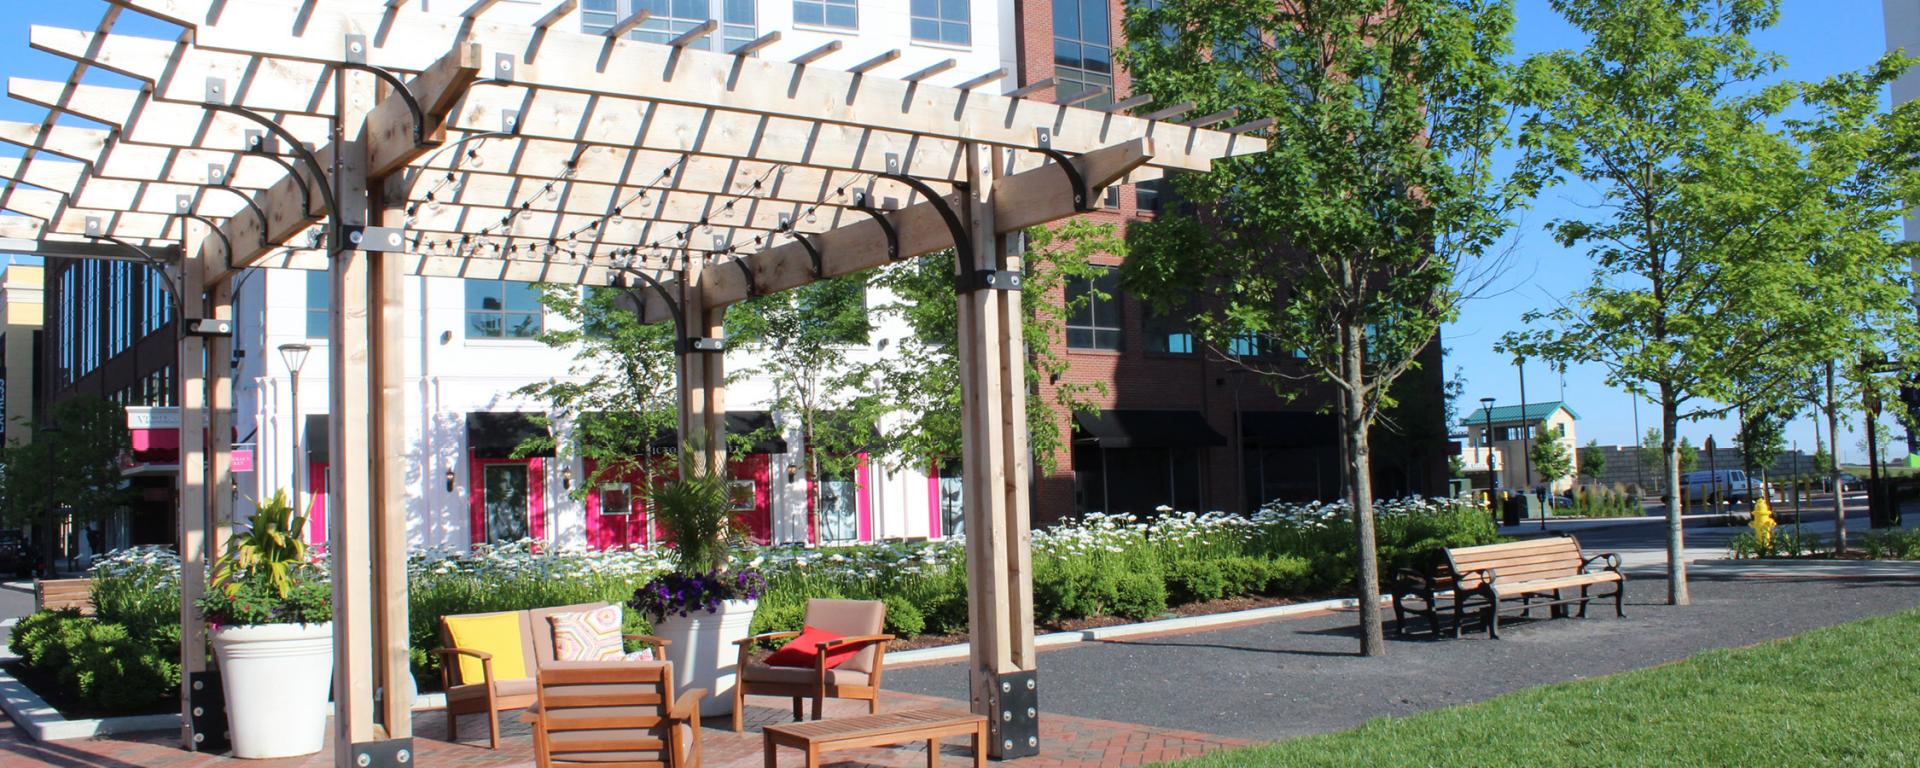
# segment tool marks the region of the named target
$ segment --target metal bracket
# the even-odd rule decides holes
[[[406,82],[391,71],[367,63],[368,40],[363,34],[350,34],[345,36],[346,60],[337,65],[344,69],[368,72],[387,83],[406,104],[413,119],[413,136],[416,147],[425,143],[426,117],[417,97],[412,93]]]
[[[745,257],[739,257],[731,261],[740,271],[746,283],[748,299],[757,298],[762,295],[759,289],[754,272]]]
[[[227,268],[231,269],[234,252],[232,242],[217,223],[206,217],[191,212],[192,204],[192,199],[190,195],[177,195],[176,200],[176,217],[197,221],[207,226],[213,236],[221,242],[224,249],[223,253]]]
[[[792,214],[783,213],[778,215],[778,229],[791,233],[795,239],[808,254],[813,268],[812,275],[817,280],[826,280],[822,255],[816,244],[805,235],[795,231],[795,224]]]
[[[340,228],[341,232],[349,246],[355,249],[373,252],[400,252],[405,250],[404,231],[399,228],[347,225]]]
[[[1071,162],[1071,158],[1064,153],[1051,147],[1051,130],[1041,126],[1037,129],[1038,139],[1038,151],[1052,159],[1066,173],[1073,195],[1073,201],[1076,212],[1089,212],[1096,209],[1088,186],[1079,169]]]
[[[879,176],[905,184],[921,194],[934,206],[950,230],[950,234],[961,264],[970,267],[975,263],[971,237],[959,216],[947,199],[939,195],[922,180],[902,173],[899,155],[890,153],[885,156],[887,171]],[[897,240],[889,254],[890,258],[897,258]],[[956,184],[957,188],[964,189],[964,185]]]
[[[886,217],[885,213],[873,207],[865,190],[854,190],[852,194],[852,202],[854,208],[873,217],[881,227],[887,242],[887,256],[889,261],[899,260],[900,256],[898,234],[893,222]]]
[[[995,760],[1002,760],[1039,755],[1039,727],[1037,703],[1037,680],[1035,671],[1024,671],[999,675],[988,697],[989,713],[989,753]]]
[[[500,133],[510,136],[517,134],[520,123],[520,115],[518,110],[502,110],[501,115],[502,123]]]
[[[644,272],[627,267],[620,267],[617,276],[617,284],[626,287],[626,277],[630,275],[638,278],[652,288],[667,304],[676,328],[685,328],[685,319],[680,304],[660,281]],[[641,308],[643,318],[645,302],[641,297],[636,296],[636,302]]]
[[[510,53],[498,52],[494,54],[494,63],[491,73],[491,79],[503,82],[513,82],[514,73],[517,63],[514,55]]]
[[[193,751],[209,753],[220,753],[230,749],[229,727],[221,678],[217,670],[188,673],[189,740]]]
[[[269,225],[267,214],[254,201],[251,196],[238,190],[223,186],[210,186],[209,189],[217,189],[229,192],[240,198],[246,208],[254,214],[260,223],[260,248],[270,248],[272,244],[267,232]],[[190,207],[190,197],[186,195],[176,195],[176,206],[181,210],[185,210]]]
[[[704,353],[723,353],[725,349],[724,339],[708,337],[687,337],[682,340],[677,351],[681,354]]]
[[[289,176],[298,182],[297,187],[302,199],[302,211],[303,215],[311,211],[312,205],[312,195],[309,183],[302,179],[294,165],[279,155],[271,138],[265,131],[250,129],[244,132],[247,150],[241,157],[254,156],[265,158],[285,169]]]
[[[350,748],[353,755],[352,764],[361,768],[412,768],[414,756],[411,737],[381,741],[353,743]]]
[[[968,294],[983,290],[995,290],[1020,291],[1022,286],[1022,275],[1019,271],[986,269],[975,269],[970,271],[965,271],[956,276],[956,292],[960,294]]]
[[[223,98],[216,98],[225,90],[223,81],[217,78],[209,78],[208,102],[202,105],[205,109],[234,114],[258,124],[268,132],[286,142],[294,153],[310,170],[316,182],[326,178],[325,172],[314,153],[292,133],[274,121],[245,108],[226,104]],[[340,206],[329,184],[319,184],[330,219],[337,224],[342,219]],[[343,244],[329,237],[328,248],[333,253],[343,249]],[[310,205],[303,214],[311,210]]]

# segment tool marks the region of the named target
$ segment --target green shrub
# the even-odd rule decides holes
[[[923,613],[915,604],[899,596],[889,595],[882,598],[886,608],[884,632],[899,638],[906,638],[921,634],[925,631],[926,621]]]
[[[16,625],[11,648],[21,656],[22,662],[58,687],[45,693],[55,700],[99,714],[108,715],[158,711],[177,694],[180,679],[178,625],[142,637],[134,635],[123,625],[80,615],[74,610],[40,611],[23,619]]]
[[[1215,600],[1231,594],[1256,593],[1264,589],[1264,579],[1259,589],[1244,591],[1240,588],[1246,579],[1245,562],[1257,560],[1243,555],[1217,560],[1183,560],[1170,563],[1166,569],[1165,589],[1168,598],[1174,605]]]
[[[1265,565],[1267,584],[1263,594],[1274,595],[1294,594],[1303,591],[1310,578],[1310,563],[1304,558],[1284,556],[1265,559]]]
[[[1168,596],[1165,583],[1158,574],[1147,572],[1127,572],[1119,575],[1114,581],[1115,591],[1108,612],[1114,615],[1137,620],[1157,617],[1166,612]]]
[[[1881,532],[1870,532],[1863,538],[1862,545],[1868,557],[1874,559],[1920,560],[1920,530],[1893,530]]]

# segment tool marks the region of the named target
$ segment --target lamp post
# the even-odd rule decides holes
[[[298,397],[301,370],[311,350],[309,345],[302,343],[287,343],[278,348],[290,374],[291,414],[289,421],[289,429],[292,436],[292,484],[289,495],[296,514],[302,513],[301,494],[301,416]]]
[[[1497,496],[1499,487],[1497,468],[1494,457],[1491,411],[1495,398],[1484,397],[1480,399],[1484,411],[1485,429],[1484,435],[1490,484],[1489,491],[1489,502],[1497,506],[1498,502]]]

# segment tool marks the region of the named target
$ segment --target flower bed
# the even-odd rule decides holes
[[[1356,578],[1350,508],[1337,504],[1272,504],[1251,515],[1164,512],[1152,518],[1092,514],[1032,533],[1035,620],[1053,624],[1109,615],[1134,620],[1157,618],[1176,606],[1238,597],[1303,595],[1346,588]],[[463,551],[436,550],[413,553],[409,562],[410,637],[416,674],[426,686],[438,681],[436,663],[424,651],[437,646],[440,616],[596,601],[627,602],[641,585],[670,569],[670,553],[638,549],[542,552],[529,542]],[[887,603],[887,631],[903,638],[965,632],[968,618],[963,540],[815,548],[788,546],[752,549],[743,556],[768,579],[752,631],[757,632],[799,628],[808,597],[876,599]],[[144,688],[167,700],[177,682],[178,560],[163,550],[144,548],[108,556],[93,571],[99,622],[117,624],[175,665]],[[1383,573],[1418,564],[1439,547],[1488,543],[1497,537],[1487,508],[1461,501],[1412,498],[1378,503],[1378,539]],[[647,619],[638,611],[627,611],[627,632],[645,632]]]

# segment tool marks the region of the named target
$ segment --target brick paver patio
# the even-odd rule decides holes
[[[175,732],[159,732],[56,742],[36,742],[9,721],[0,716],[0,768],[53,765],[62,768],[321,768],[333,765],[328,752],[302,758],[246,761],[180,751]],[[1217,748],[1248,745],[1249,741],[1201,733],[1066,716],[1046,715],[1041,719],[1045,747],[1041,756],[1003,763],[1022,768],[1066,768],[1139,765],[1197,755]],[[445,720],[440,711],[415,713],[415,744],[420,766],[520,767],[533,765],[530,731],[514,713],[502,713],[502,749],[487,750],[485,718],[470,716],[461,718],[461,743],[444,742]],[[757,768],[763,765],[760,726],[791,721],[784,700],[765,698],[749,703],[747,733],[734,735],[728,718],[710,718],[701,735],[707,765],[717,768]],[[927,765],[923,743],[895,748],[876,748],[830,753],[827,765],[892,767]],[[961,702],[909,694],[884,694],[882,709],[924,706],[965,707]],[[954,738],[943,743],[943,765],[969,765],[971,752],[964,739]],[[866,713],[864,703],[828,701],[827,717],[842,717]],[[799,765],[802,757],[796,750],[783,750],[780,765]]]

